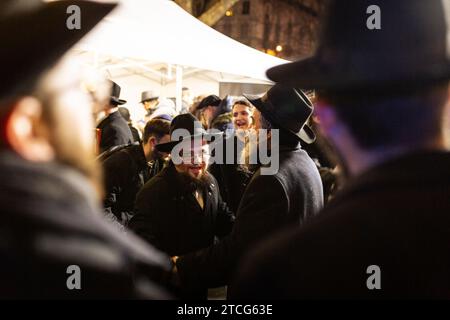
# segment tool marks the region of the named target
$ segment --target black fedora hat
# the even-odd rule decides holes
[[[292,134],[306,143],[310,144],[315,141],[315,133],[305,124],[314,111],[313,105],[306,95],[300,90],[283,86],[278,84],[274,86],[262,96],[258,96],[245,94],[244,95],[262,114],[263,116],[275,126]]]
[[[149,91],[143,91],[141,94],[141,99],[140,103],[145,103],[143,102],[155,100],[159,98],[159,96],[155,94],[152,90],[147,90]]]
[[[308,89],[322,89],[338,92],[358,89],[383,90],[399,87],[422,86],[450,79],[450,65],[447,53],[447,27],[442,0],[365,0],[339,1],[333,0],[330,5],[327,18],[324,22],[318,49],[315,55],[306,59],[272,68],[267,71],[267,76],[272,80],[286,85]],[[379,18],[381,29],[373,28],[371,17]]]
[[[111,94],[110,103],[113,105],[122,105],[126,103],[128,101],[119,98],[120,96],[121,88],[118,84],[113,81],[109,81],[111,82]]]
[[[35,85],[41,74],[57,63],[62,56],[116,6],[116,4],[76,0],[51,2],[47,3],[37,0],[22,1],[10,0],[2,0],[0,4],[0,64],[2,72],[5,76],[1,77],[0,84],[0,98],[11,97],[22,94],[29,94],[30,89]],[[71,4],[79,7],[82,13],[80,29],[68,29],[66,23],[69,16],[67,9]]]
[[[189,113],[176,116],[172,121],[170,127],[170,135],[172,140],[172,134],[175,130],[182,129],[186,130],[190,134],[184,136],[179,140],[175,141],[173,140],[167,143],[159,144],[155,146],[157,150],[163,152],[170,153],[175,145],[181,142],[189,139],[193,139],[197,137],[209,137],[213,136],[216,137],[222,135],[218,133],[207,133],[204,129],[200,121],[196,117]]]

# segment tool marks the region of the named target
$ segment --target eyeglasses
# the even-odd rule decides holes
[[[210,148],[204,147],[202,149],[198,150],[183,150],[180,154],[183,163],[188,164],[198,164],[206,161],[211,157],[211,153],[209,149]]]

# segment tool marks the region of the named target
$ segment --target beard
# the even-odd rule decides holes
[[[151,117],[152,115],[156,110],[156,108],[148,108],[150,109],[146,109],[146,113],[145,117]]]
[[[196,178],[192,177],[189,173],[185,172],[178,172],[179,176],[183,183],[189,187],[189,189],[192,189],[192,191],[198,190],[205,190],[209,184],[210,180],[207,172],[204,172],[200,177]]]

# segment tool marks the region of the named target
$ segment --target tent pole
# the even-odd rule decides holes
[[[183,70],[181,66],[177,65],[176,68],[176,108],[177,112],[180,112],[182,108],[182,86]]]
[[[172,73],[172,64],[167,64],[167,79],[171,80],[173,78]]]

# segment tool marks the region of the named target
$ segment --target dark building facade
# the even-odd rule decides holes
[[[256,49],[270,53],[286,59],[295,59],[312,53],[316,49],[319,19],[323,14],[325,6],[325,0],[240,0],[230,9],[226,13],[213,27],[220,32]]]

